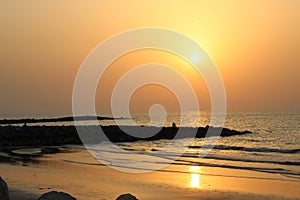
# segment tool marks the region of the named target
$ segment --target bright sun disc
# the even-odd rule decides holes
[[[191,62],[198,62],[200,59],[199,55],[195,54],[193,54],[190,58]]]

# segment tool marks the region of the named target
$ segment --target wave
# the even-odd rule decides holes
[[[125,148],[127,150],[119,152],[119,150],[110,148],[100,149],[91,147],[87,149],[92,152],[92,154],[105,163],[109,165],[120,167],[125,167],[120,164],[123,163],[127,163],[126,166],[130,168],[135,166],[135,162],[141,162],[148,166],[152,164],[167,164],[173,160],[172,165],[191,166],[198,166],[217,167],[235,169],[248,170],[255,171],[278,174],[300,180],[300,171],[296,170],[299,165],[300,167],[300,162],[294,161],[277,161],[265,159],[260,159],[258,160],[245,157],[245,158],[224,157],[220,155],[219,156],[213,155],[208,155],[202,158],[198,159],[199,158],[197,154],[187,152],[181,156],[175,152],[156,151],[154,153],[150,150],[143,149]],[[137,157],[130,157],[130,154],[138,155],[143,156],[141,160]],[[267,165],[258,165],[254,163],[262,163]],[[215,162],[219,160],[220,161],[230,161],[228,162]],[[139,170],[148,170],[143,168],[144,169],[136,169]],[[115,153],[118,156],[114,156]],[[247,164],[251,162],[251,165]],[[100,165],[98,164],[92,164],[95,165]],[[160,158],[159,160],[156,158]]]
[[[283,165],[287,165],[300,166],[300,162],[286,161],[282,161],[264,160],[246,159],[237,158],[221,157],[210,156],[206,156],[202,158],[207,159],[219,160],[232,161],[243,162],[260,163],[276,164]],[[197,157],[197,156],[185,154],[180,157],[193,158]]]
[[[298,178],[299,180],[300,173],[295,171],[289,170],[283,168],[277,167],[276,168],[258,167],[242,166],[238,165],[222,164],[208,163],[202,162],[198,162],[187,160],[179,160],[182,162],[177,162],[172,164],[176,165],[197,166],[217,167],[233,169],[248,170],[262,172],[278,174],[285,175],[290,175],[295,177],[293,178]]]
[[[125,151],[120,151],[112,149],[97,149],[89,148],[89,150],[96,152],[105,152],[109,153],[126,154],[133,154],[131,153],[137,154],[141,154],[149,156],[158,157],[170,160],[183,158],[201,158],[198,153],[192,153],[186,152],[183,154],[179,154],[175,152],[161,151],[163,152],[155,151],[148,151],[144,149],[125,148],[121,148]],[[238,162],[257,163],[278,164],[278,165],[299,166],[300,166],[300,162],[296,161],[282,161],[261,159],[250,159],[242,158],[230,157],[226,157],[211,155],[207,154],[209,155],[204,156],[203,159],[215,160],[232,161]]]
[[[202,148],[207,149],[211,148],[219,150],[234,150],[250,152],[256,152],[273,153],[278,153],[289,154],[293,154],[300,153],[300,149],[287,149],[269,148],[264,147],[262,148],[254,148],[238,146],[232,146],[220,145],[212,146],[208,145],[204,145],[202,146],[188,146],[188,148],[198,149]]]

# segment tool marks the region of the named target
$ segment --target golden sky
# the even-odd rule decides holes
[[[268,0],[264,1],[254,0],[237,1],[165,0],[133,0],[129,1],[119,0],[112,1],[102,0],[92,1],[70,0],[29,0],[25,1],[15,0],[0,0],[0,7],[0,115],[70,114],[71,110],[73,85],[77,71],[87,54],[98,44],[114,34],[131,29],[145,27],[159,27],[175,30],[188,36],[197,42],[205,49],[220,71],[224,81],[227,97],[227,106],[229,111],[286,110],[300,109],[300,85],[298,80],[300,73],[300,0]],[[98,109],[106,113],[109,109],[109,95],[114,83],[121,74],[134,65],[152,61],[165,63],[181,69],[183,74],[188,76],[199,98],[201,109],[209,110],[210,103],[209,98],[205,85],[202,80],[191,72],[186,63],[172,55],[162,52],[145,51],[143,52],[134,52],[124,56],[112,64],[110,72],[119,76],[109,75],[109,71],[100,83],[96,100]],[[157,101],[162,102],[169,110],[176,110],[178,104],[170,92],[163,88],[153,85],[142,88],[134,94],[131,105],[132,111],[145,111],[145,107]]]

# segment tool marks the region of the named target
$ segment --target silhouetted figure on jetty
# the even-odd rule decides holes
[[[173,122],[172,125],[173,128],[177,128],[177,126],[175,122]]]

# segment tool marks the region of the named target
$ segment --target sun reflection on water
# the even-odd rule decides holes
[[[201,188],[201,181],[200,177],[201,178],[199,173],[201,172],[201,168],[198,166],[191,166],[190,169],[191,174],[190,175],[190,181],[189,186],[192,188]]]

